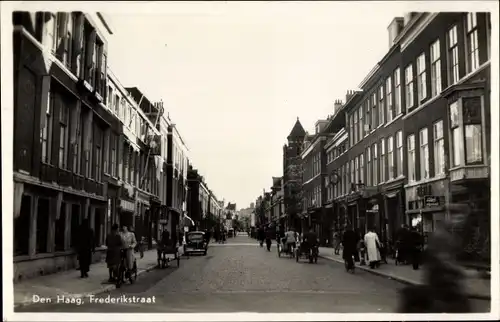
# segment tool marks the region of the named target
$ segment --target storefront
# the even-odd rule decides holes
[[[368,228],[374,228],[379,234],[382,221],[380,217],[383,212],[382,196],[379,192],[377,187],[361,187],[358,191],[352,192],[345,197],[345,202],[347,214],[347,224],[351,224],[354,229],[358,229],[359,234],[363,235],[367,232]]]
[[[381,212],[381,230],[382,236],[386,239],[394,241],[397,239],[396,233],[401,225],[409,223],[407,216],[405,214],[405,198],[404,181],[400,180],[384,186],[382,194],[383,194],[383,198],[382,202],[385,211]]]
[[[408,222],[410,227],[415,227],[423,234],[425,242],[429,235],[436,230],[440,223],[444,221],[447,217],[446,212],[448,184],[448,179],[442,179],[411,186],[406,188],[406,213],[408,216]]]

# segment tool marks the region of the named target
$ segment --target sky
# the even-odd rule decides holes
[[[234,5],[221,5],[210,10],[194,5],[187,10],[169,10],[167,6],[157,13],[141,13],[107,12],[115,33],[108,39],[109,66],[125,86],[137,86],[153,101],[163,99],[166,109],[188,146],[190,160],[205,178],[209,187],[220,200],[236,202],[238,208],[245,208],[272,185],[272,176],[281,176],[283,145],[298,116],[305,130],[312,132],[316,121],[333,113],[333,101],[345,98],[346,91],[356,88],[389,48],[387,27],[394,17],[403,15],[402,7],[383,5],[365,6],[335,2],[318,3],[287,3],[241,3]]]

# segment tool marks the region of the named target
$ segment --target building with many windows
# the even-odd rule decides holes
[[[383,240],[397,238],[396,232],[401,223],[417,226],[426,237],[440,222],[451,217],[450,208],[455,204],[467,204],[471,210],[464,230],[459,232],[464,240],[464,257],[471,259],[483,259],[490,256],[489,236],[490,190],[490,121],[487,116],[490,112],[490,45],[491,25],[489,13],[410,13],[402,18],[395,18],[388,28],[390,49],[359,86],[359,90],[351,93],[332,118],[335,123],[345,121],[345,128],[338,131],[325,130],[336,135],[325,144],[327,162],[326,207],[332,207],[339,229],[346,223],[351,224],[363,234],[369,226],[375,227]]]
[[[107,39],[112,33],[102,14],[32,12],[15,12],[13,16],[14,34],[14,189],[14,274],[15,280],[41,275],[73,267],[76,259],[73,249],[77,242],[76,233],[83,219],[88,219],[96,237],[96,258],[101,256],[106,232],[112,220],[107,210],[110,173],[116,165],[109,161],[105,152],[106,137],[111,133],[122,134],[122,124],[106,109]]]

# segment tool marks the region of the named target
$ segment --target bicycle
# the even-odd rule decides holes
[[[132,284],[136,281],[137,277],[137,262],[135,258],[133,264],[132,269],[127,269],[126,256],[126,250],[122,248],[121,253],[121,260],[118,269],[118,275],[116,279],[116,287],[120,289],[121,285],[125,283],[125,279],[129,280],[130,284]]]

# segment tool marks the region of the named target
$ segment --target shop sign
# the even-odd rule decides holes
[[[135,204],[132,202],[125,200],[121,200],[120,203],[120,207],[124,210],[132,212],[136,211],[135,210]]]
[[[435,207],[439,207],[440,205],[440,198],[437,196],[425,196],[424,199],[424,206],[427,208]]]

